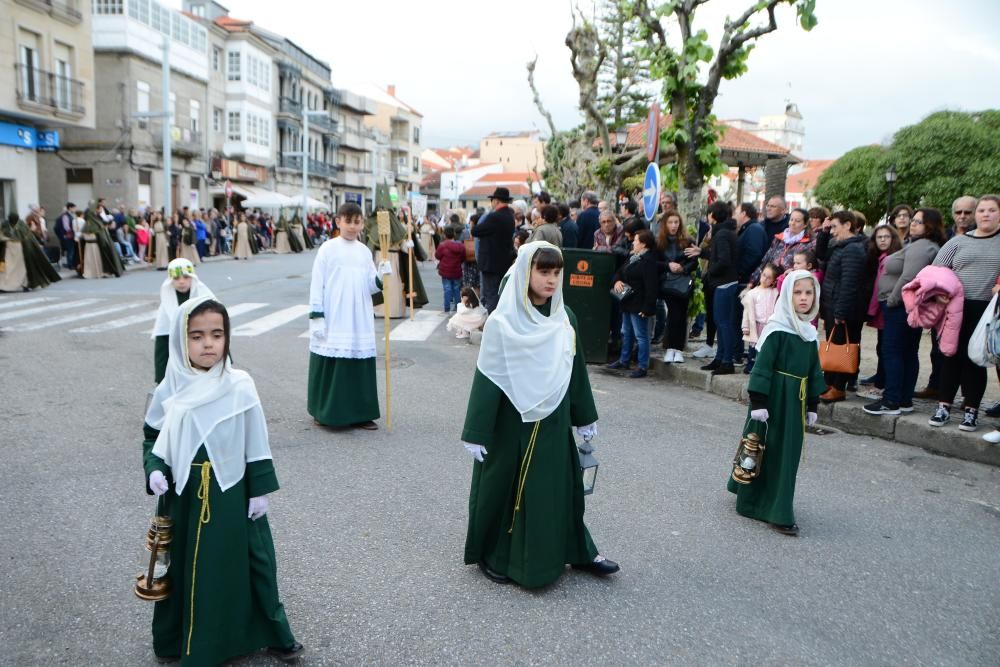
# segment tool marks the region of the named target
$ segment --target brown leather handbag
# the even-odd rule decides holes
[[[475,242],[474,238],[464,239],[465,255],[465,262],[470,263],[476,263]]]
[[[845,323],[835,324],[835,325],[827,334],[827,339],[819,344],[819,356],[822,369],[827,372],[853,374],[858,371],[860,360],[860,344],[850,342]],[[840,344],[832,342],[832,338],[838,327],[844,327],[846,343]]]

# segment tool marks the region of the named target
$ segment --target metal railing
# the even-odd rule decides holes
[[[309,172],[310,176],[323,177],[330,177],[342,169],[342,165],[332,165],[310,157],[309,166]],[[280,155],[278,166],[281,168],[297,171],[302,171],[302,157],[297,155],[293,156]]]
[[[16,94],[18,103],[23,106],[37,106],[46,107],[52,110],[72,114],[82,115],[86,112],[83,102],[84,82],[37,68],[30,68],[22,64],[15,64],[16,74]]]
[[[204,151],[201,132],[175,126],[171,127],[171,152],[180,155],[201,155]],[[163,151],[163,141],[162,132],[155,130],[152,134],[153,144],[156,149]]]
[[[328,116],[320,115],[310,116],[310,126],[321,131],[329,133],[335,133],[337,130],[337,122]]]
[[[302,109],[302,105],[297,101],[291,98],[285,97],[281,97],[279,101],[279,113],[285,113],[292,114],[301,119]]]

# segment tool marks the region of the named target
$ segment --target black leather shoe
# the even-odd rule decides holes
[[[714,360],[707,364],[700,367],[701,370],[706,371],[714,371],[721,366],[721,362],[716,359],[712,359]]]
[[[484,562],[480,562],[478,566],[483,575],[492,581],[499,584],[507,584],[511,582],[510,578],[493,570]]]
[[[712,371],[712,376],[725,375],[730,375],[735,373],[735,369],[733,364],[728,364],[724,363],[719,365],[720,366]]]
[[[593,562],[586,564],[576,564],[572,565],[572,569],[582,570],[590,573],[596,576],[603,577],[616,573],[620,570],[620,566],[616,562],[606,559],[597,562]]]
[[[998,403],[989,408],[986,409],[982,412],[988,417],[995,418],[1000,417],[1000,401]]]
[[[799,532],[799,528],[796,524],[786,525],[782,525],[772,524],[772,528],[778,532],[784,535],[791,536],[798,536]]]
[[[284,662],[289,662],[297,660],[305,651],[304,646],[298,642],[294,642],[291,647],[285,648],[278,648],[272,647],[268,649],[268,653],[272,656]]]

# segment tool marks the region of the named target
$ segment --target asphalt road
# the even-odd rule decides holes
[[[596,454],[601,463],[597,491],[588,501],[587,522],[602,553],[622,564],[622,573],[603,581],[571,570],[551,587],[537,592],[493,584],[462,560],[471,461],[458,442],[478,346],[455,340],[439,325],[425,341],[392,343],[393,430],[332,432],[316,428],[305,410],[307,347],[303,317],[256,335],[236,338],[232,347],[237,363],[253,375],[264,403],[281,490],[273,496],[269,516],[276,544],[281,592],[293,629],[309,651],[301,664],[580,664],[997,665],[1000,641],[1000,470],[874,439],[840,434],[809,437],[798,481],[796,512],[802,535],[791,539],[738,515],[724,485],[745,412],[737,403],[651,379],[629,380],[590,370],[601,418]],[[88,333],[69,333],[89,320],[0,335],[0,374],[5,392],[0,433],[0,665],[151,665],[150,606],[130,592],[153,503],[144,493],[140,454],[143,405],[152,384],[151,322]],[[198,272],[226,303],[266,303],[244,320],[306,303],[312,254],[207,263]],[[15,300],[46,297],[39,307],[96,297],[99,308],[139,304],[106,316],[105,321],[140,314],[154,307],[163,273],[143,270],[114,281],[67,280],[36,294],[0,295],[0,315],[16,311]],[[11,327],[63,317],[64,309],[0,321]],[[439,310],[440,283],[429,265],[423,273]],[[241,665],[273,664],[259,654],[236,662]]]

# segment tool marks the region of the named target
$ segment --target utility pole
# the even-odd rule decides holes
[[[132,119],[146,119],[153,118],[162,120],[162,156],[164,176],[164,222],[167,223],[172,213],[172,128],[171,124],[172,116],[170,109],[170,60],[169,37],[164,36],[162,42],[162,102],[161,111],[157,112],[146,111],[131,114]]]

